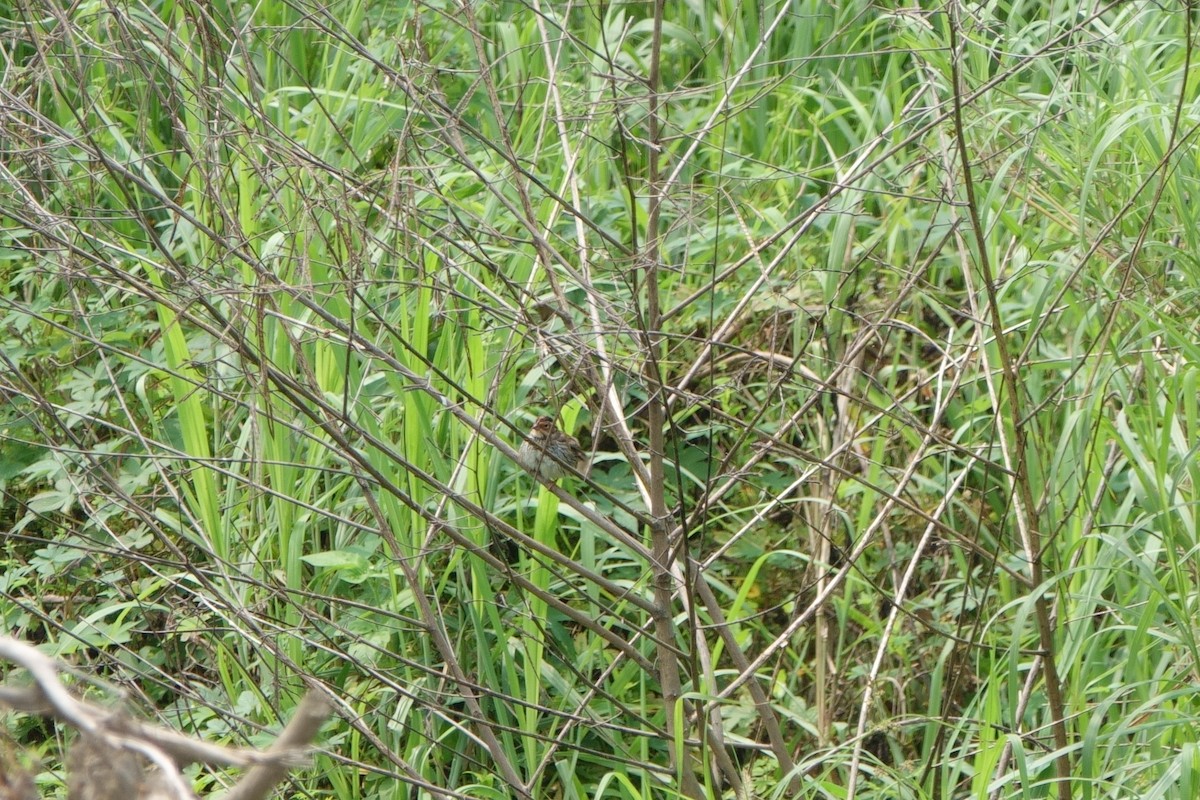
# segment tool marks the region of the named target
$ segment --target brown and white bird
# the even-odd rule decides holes
[[[524,468],[548,481],[553,481],[570,473],[570,468],[576,468],[583,457],[583,451],[575,438],[557,429],[553,417],[541,416],[536,421],[527,439],[523,441],[518,451],[518,461]]]

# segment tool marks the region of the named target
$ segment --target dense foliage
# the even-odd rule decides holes
[[[483,797],[1194,798],[1197,790],[1197,443],[1200,427],[1195,135],[1200,125],[1191,10],[1176,2],[953,1],[927,10],[892,0],[614,3],[478,2],[41,2],[4,5],[0,202],[0,612],[7,630],[78,666],[79,688],[213,741],[267,743],[309,685],[335,697],[339,714],[290,794],[346,798]],[[514,464],[512,450],[542,413],[579,438],[592,462],[588,472],[543,486]],[[43,758],[42,789],[62,790],[54,730],[31,717],[6,720],[7,742]],[[228,776],[196,772],[197,791],[217,789]]]

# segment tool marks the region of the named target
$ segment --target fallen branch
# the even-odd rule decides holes
[[[8,637],[0,637],[0,658],[24,668],[34,680],[31,686],[0,685],[0,704],[21,712],[49,716],[80,731],[79,753],[72,753],[73,772],[83,773],[83,781],[72,780],[71,800],[136,800],[167,797],[189,800],[194,796],[179,769],[193,763],[224,767],[251,767],[245,776],[226,794],[224,800],[262,800],[286,775],[288,770],[302,764],[304,753],[331,712],[331,706],[322,695],[311,691],[298,706],[292,720],[267,751],[224,747],[192,739],[175,731],[136,720],[120,712],[76,699],[58,678],[63,667],[33,647]],[[142,760],[157,767],[157,772],[145,770]]]

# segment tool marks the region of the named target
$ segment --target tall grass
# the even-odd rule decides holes
[[[1192,797],[1195,778],[1197,348],[1191,310],[1199,285],[1191,207],[1197,116],[1189,12],[1157,4],[992,3],[924,11],[893,3],[167,4],[10,5],[4,9],[2,351],[3,615],[8,628],[128,691],[126,701],[187,731],[232,742],[269,736],[309,685],[328,691],[341,713],[294,791],[343,797]],[[557,485],[540,485],[511,458],[534,419],[547,412],[584,443],[591,466]],[[17,717],[7,730],[29,748],[44,734]]]

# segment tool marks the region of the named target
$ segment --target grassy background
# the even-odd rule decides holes
[[[1196,82],[1190,12],[1178,3],[956,2],[933,11],[880,2],[449,3],[33,3],[2,5],[0,229],[0,608],[6,628],[95,678],[79,687],[216,742],[268,742],[309,685],[337,699],[339,715],[290,794],[346,798],[479,797],[1194,798],[1197,789],[1197,371]],[[543,412],[582,440],[593,465],[554,491],[518,470],[510,448]],[[61,792],[60,731],[34,718],[8,717],[7,741],[43,759],[43,791]],[[198,791],[217,791],[229,776],[195,773]]]

